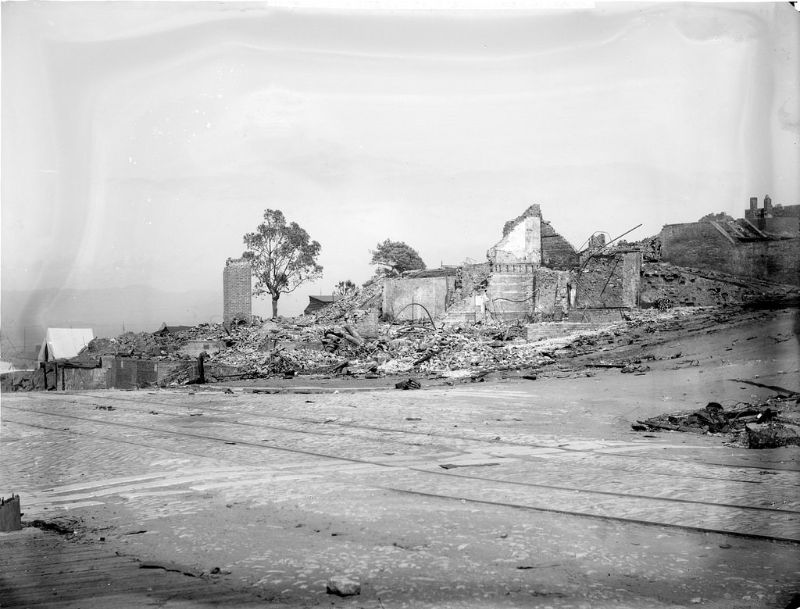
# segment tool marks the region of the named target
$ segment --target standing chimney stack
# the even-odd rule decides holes
[[[249,324],[252,319],[252,268],[250,262],[243,258],[238,259],[229,259],[226,263],[223,273],[223,319],[225,323],[229,323],[235,318],[247,321]]]

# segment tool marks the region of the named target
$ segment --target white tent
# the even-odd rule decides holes
[[[92,329],[82,328],[48,328],[37,359],[41,362],[59,359],[68,359],[76,356],[94,337]]]

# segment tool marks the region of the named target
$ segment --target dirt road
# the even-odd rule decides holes
[[[796,447],[757,451],[726,445],[723,437],[631,431],[630,422],[663,412],[767,397],[772,391],[728,379],[754,379],[797,390],[799,363],[794,310],[754,313],[687,332],[660,330],[645,347],[621,335],[615,348],[582,356],[596,362],[647,354],[650,370],[640,375],[578,365],[532,381],[513,379],[410,391],[263,395],[240,390],[37,393],[2,396],[2,489],[21,494],[25,521],[59,522],[75,535],[53,542],[49,568],[20,567],[25,551],[46,534],[28,530],[1,536],[22,555],[4,555],[0,577],[3,606],[202,606],[211,605],[379,607],[784,607],[800,583],[800,451]],[[74,550],[101,552],[98,572],[72,586],[58,583],[75,567]],[[337,574],[360,580],[361,595],[344,598],[325,594],[326,580]],[[168,573],[169,587],[152,582],[152,569],[133,569],[131,557]]]

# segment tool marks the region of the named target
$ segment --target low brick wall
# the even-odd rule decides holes
[[[623,315],[631,310],[627,308],[577,308],[569,311],[568,321],[572,322],[591,323],[612,323],[621,321],[624,319]]]
[[[541,323],[530,324],[526,326],[527,334],[527,339],[532,342],[571,335],[580,332],[600,330],[609,326],[609,323],[591,323],[569,322],[557,322],[549,323],[545,322]]]
[[[109,388],[108,379],[108,368],[94,368],[90,369],[76,368],[59,368],[59,376],[58,389],[69,390],[84,390],[105,389]]]
[[[67,364],[48,364],[46,369],[13,372],[0,375],[0,388],[3,392],[45,390],[135,389],[164,384],[173,374],[178,373],[182,380],[196,380],[199,376],[197,360],[167,361],[163,360],[139,359],[113,356],[101,358],[100,366],[94,368],[82,367],[71,367]],[[209,376],[236,376],[237,370],[227,366],[206,365]],[[211,370],[216,370],[216,375]]]

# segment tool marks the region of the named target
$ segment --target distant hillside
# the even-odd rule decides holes
[[[41,341],[46,327],[91,327],[97,336],[116,336],[124,330],[156,330],[162,322],[178,325],[194,325],[206,322],[219,322],[222,318],[222,291],[200,290],[181,292],[167,292],[144,286],[131,286],[119,289],[94,289],[90,290],[54,289],[27,291],[2,291],[1,328],[4,348],[9,348],[9,342],[17,347],[22,347],[23,341],[29,346]]]

